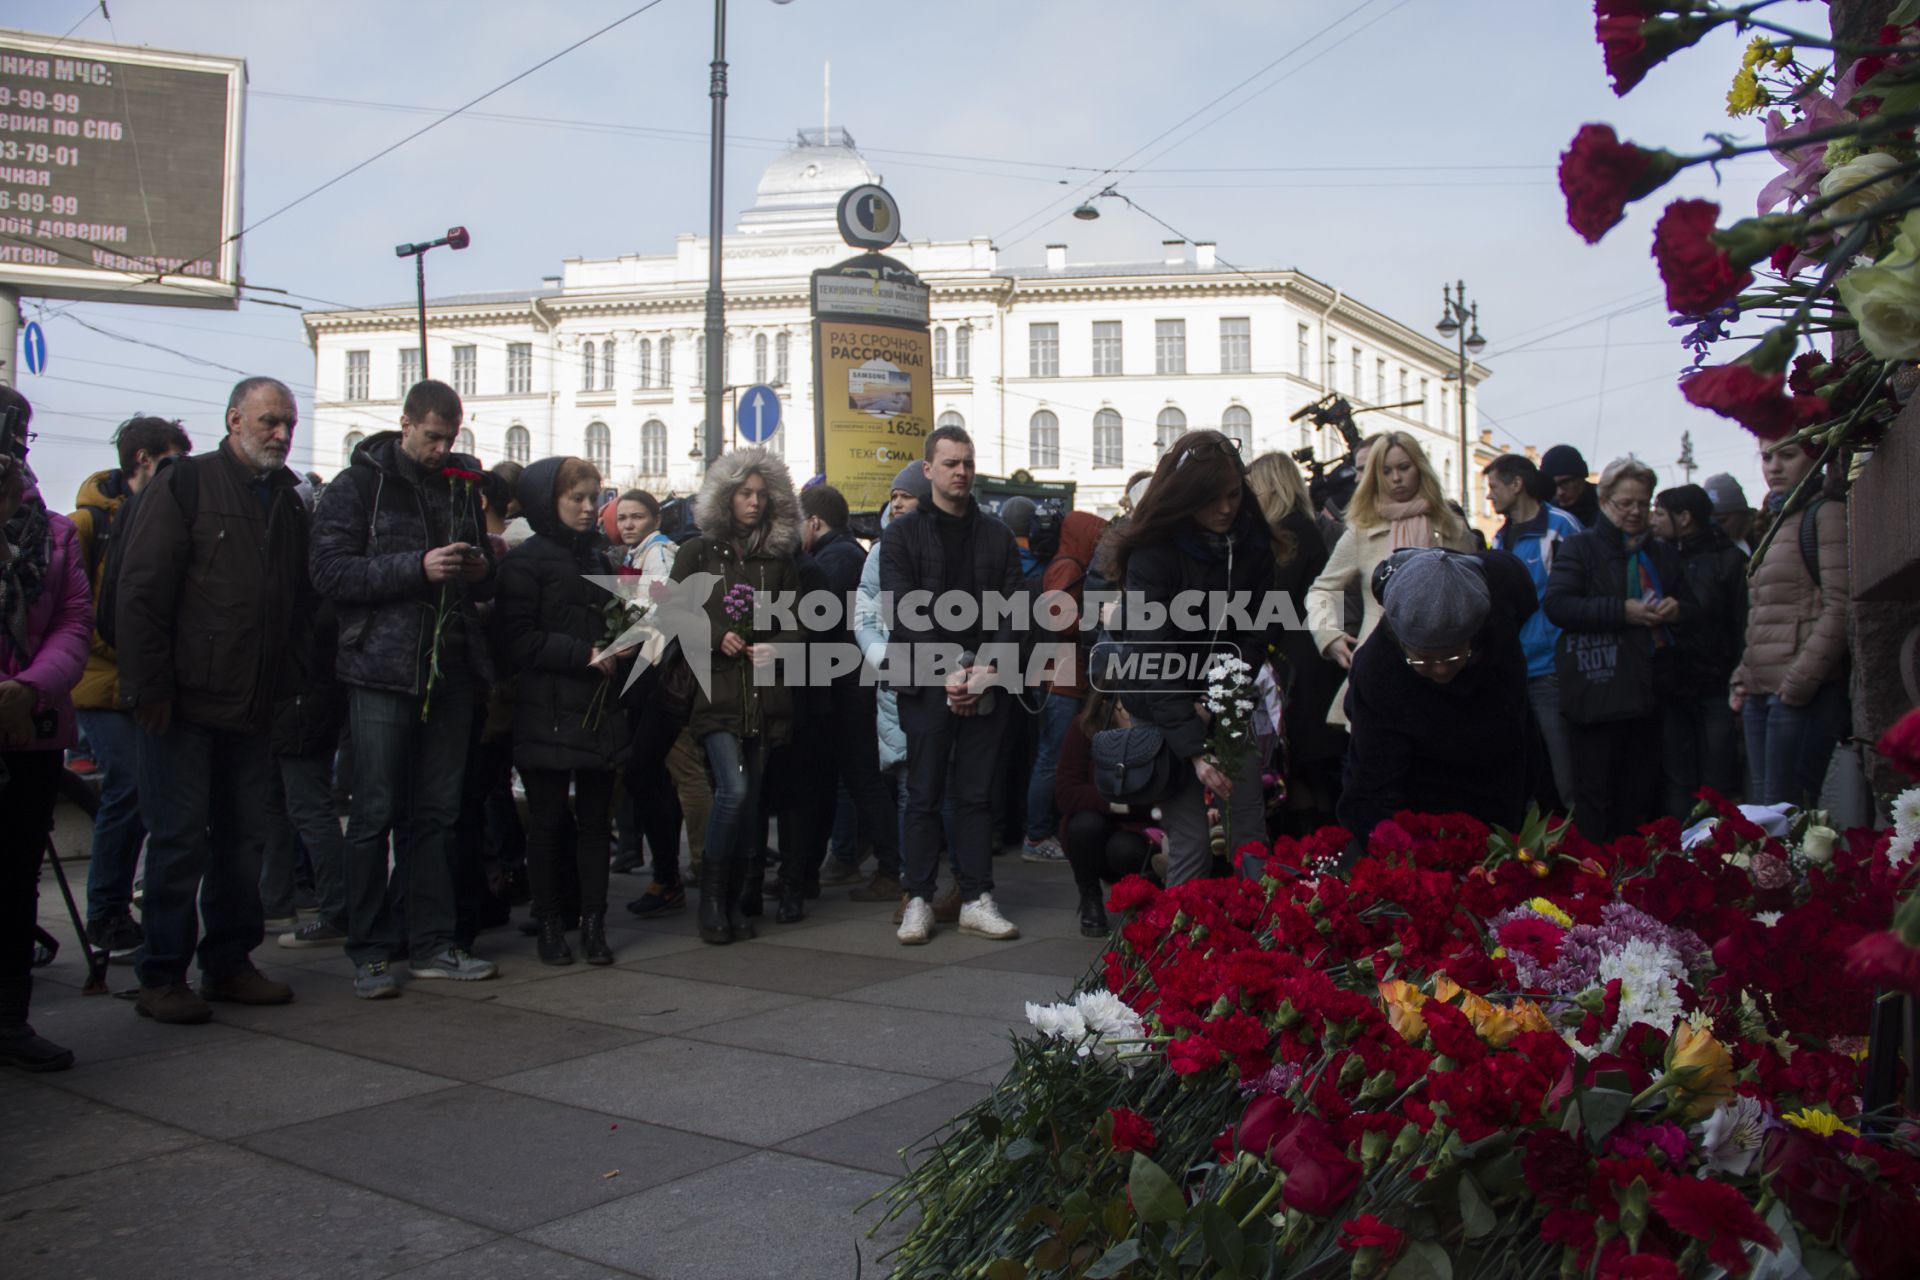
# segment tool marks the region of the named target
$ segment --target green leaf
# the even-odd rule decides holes
[[[1209,1258],[1229,1280],[1239,1280],[1243,1274],[1242,1261],[1245,1245],[1243,1235],[1234,1217],[1216,1201],[1206,1201],[1199,1208],[1203,1237]]]
[[[1087,1280],[1109,1280],[1139,1259],[1140,1243],[1137,1238],[1131,1238],[1115,1245],[1093,1263],[1084,1274]]]
[[[1458,1195],[1465,1238],[1471,1240],[1480,1238],[1494,1230],[1497,1220],[1480,1187],[1471,1175],[1463,1173],[1459,1180]]]
[[[1920,105],[1920,83],[1909,82],[1890,87],[1883,93],[1881,111],[1889,113],[1905,113]]]
[[[1394,1265],[1388,1273],[1387,1280],[1452,1280],[1453,1271],[1450,1257],[1444,1249],[1430,1242],[1412,1242],[1407,1247],[1407,1251]]]
[[[1027,1280],[1029,1273],[1024,1263],[1010,1258],[999,1258],[990,1263],[986,1270],[986,1280]]]
[[[1885,20],[1888,25],[1903,26],[1920,19],[1920,0],[1902,0]]]
[[[1615,1129],[1627,1117],[1632,1101],[1631,1095],[1619,1090],[1594,1088],[1587,1090],[1581,1097],[1581,1110],[1586,1132],[1591,1141],[1597,1144]]]
[[[1101,1212],[1102,1224],[1109,1235],[1117,1239],[1127,1236],[1132,1227],[1132,1214],[1124,1199],[1114,1198],[1106,1202]]]
[[[1181,1192],[1170,1176],[1154,1161],[1143,1153],[1135,1151],[1130,1171],[1128,1188],[1136,1213],[1143,1223],[1177,1222],[1185,1216],[1186,1208]]]
[[[1830,1280],[1840,1274],[1847,1261],[1844,1255],[1825,1248],[1810,1246],[1804,1249],[1800,1263],[1813,1280]]]
[[[1489,1196],[1495,1199],[1519,1195],[1527,1190],[1521,1154],[1517,1151],[1507,1151],[1493,1160],[1476,1163],[1477,1178]]]
[[[1015,1140],[1007,1145],[1002,1154],[1004,1159],[1010,1164],[1019,1164],[1043,1154],[1043,1148],[1036,1142],[1031,1139],[1023,1137]]]

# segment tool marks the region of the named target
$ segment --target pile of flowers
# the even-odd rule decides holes
[[[1891,830],[1834,833],[1799,813],[1775,836],[1709,791],[1701,794],[1708,825],[1689,845],[1669,820],[1603,847],[1547,819],[1507,834],[1460,815],[1401,815],[1379,827],[1344,875],[1333,871],[1351,837],[1336,829],[1273,846],[1261,877],[1195,881],[1164,892],[1137,878],[1116,885],[1109,906],[1126,914],[1114,945],[1071,1003],[1028,1008],[1039,1035],[1018,1040],[1011,1073],[890,1191],[894,1210],[920,1220],[891,1260],[895,1276],[1039,1277],[1524,1276],[1909,1276],[1920,1227],[1920,1134],[1900,1115],[1864,1110],[1864,1057],[1876,988],[1847,957],[1886,929],[1916,870]]]

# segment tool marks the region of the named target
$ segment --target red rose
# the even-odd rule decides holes
[[[1737,421],[1762,439],[1777,440],[1800,426],[1816,420],[1827,411],[1828,403],[1823,397],[1802,395],[1789,399],[1784,392],[1786,379],[1783,373],[1763,373],[1748,364],[1736,363],[1705,368],[1681,381],[1681,389],[1688,402],[1706,408]]]
[[[1706,1243],[1709,1258],[1735,1276],[1744,1276],[1750,1268],[1741,1244],[1752,1240],[1777,1251],[1781,1246],[1778,1236],[1768,1228],[1741,1191],[1728,1184],[1708,1179],[1670,1176],[1663,1188],[1652,1196],[1650,1205],[1674,1230]]]
[[[1293,1105],[1286,1098],[1276,1095],[1266,1095],[1256,1098],[1249,1104],[1233,1131],[1234,1141],[1238,1149],[1265,1158],[1294,1114]]]
[[[1152,1152],[1157,1140],[1152,1126],[1146,1118],[1126,1107],[1108,1108],[1108,1113],[1113,1119],[1111,1149],[1116,1152]]]
[[[1317,1117],[1296,1114],[1284,1127],[1272,1146],[1270,1159],[1286,1175],[1281,1198],[1291,1207],[1317,1217],[1329,1216],[1352,1195],[1360,1182],[1362,1167],[1348,1156],[1335,1128]]]
[[[1733,300],[1741,290],[1754,281],[1751,272],[1733,262],[1724,248],[1712,239],[1717,227],[1720,205],[1710,201],[1693,199],[1671,202],[1656,224],[1653,253],[1665,283],[1669,309],[1680,315],[1701,316]]]
[[[1384,1222],[1373,1214],[1365,1214],[1358,1218],[1344,1221],[1338,1240],[1338,1248],[1355,1251],[1368,1246],[1383,1250],[1383,1261],[1391,1260],[1405,1244],[1405,1233]]]
[[[1583,125],[1561,158],[1558,181],[1566,198],[1568,223],[1589,243],[1597,243],[1605,233],[1623,219],[1625,203],[1641,198],[1665,183],[1677,170],[1677,163],[1670,154],[1620,142],[1612,127],[1603,124]]]
[[[1888,931],[1868,935],[1858,940],[1847,951],[1846,973],[1849,978],[1859,983],[1895,988],[1913,995],[1920,995],[1920,950],[1907,945],[1896,932]]]
[[[1899,770],[1912,777],[1920,778],[1920,707],[1908,712],[1885,733],[1876,744],[1875,749]]]

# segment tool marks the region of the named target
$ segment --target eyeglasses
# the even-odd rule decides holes
[[[1405,661],[1408,666],[1418,670],[1437,667],[1457,665],[1464,663],[1472,657],[1473,652],[1470,647],[1460,653],[1448,656],[1426,659],[1419,659],[1403,655]]]
[[[1650,511],[1652,507],[1652,502],[1645,500],[1609,499],[1608,506],[1627,514]]]
[[[1176,472],[1188,460],[1222,451],[1222,447],[1220,441],[1208,439],[1193,446],[1180,456],[1175,467]],[[1221,437],[1231,447],[1230,454],[1236,462],[1240,462],[1240,453],[1244,443],[1241,439],[1232,437]]]

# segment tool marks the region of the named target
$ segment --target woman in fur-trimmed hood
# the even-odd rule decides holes
[[[717,944],[755,936],[753,927],[738,911],[749,851],[759,829],[761,783],[768,754],[791,737],[792,692],[771,680],[772,645],[788,637],[776,629],[756,630],[750,604],[753,598],[800,590],[794,556],[800,545],[800,509],[788,469],[780,458],[759,447],[727,453],[712,464],[694,507],[700,534],[680,547],[671,576],[676,583],[702,573],[717,577],[704,602],[711,625],[711,677],[705,690],[696,685],[688,731],[704,746],[715,784],[702,870],[700,932],[703,940]]]

